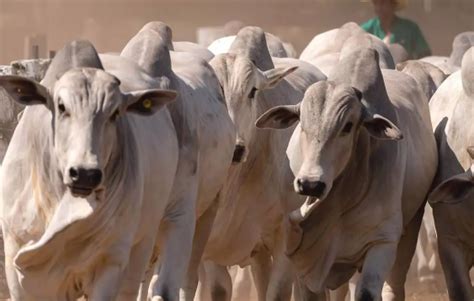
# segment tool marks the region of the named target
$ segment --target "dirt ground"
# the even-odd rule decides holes
[[[448,299],[444,280],[440,274],[438,278],[427,283],[421,283],[409,275],[406,285],[406,290],[407,296],[406,301],[447,301]],[[8,294],[8,290],[5,277],[4,270],[3,240],[0,234],[0,301],[7,301]],[[251,291],[251,298],[244,301],[257,301],[255,290],[252,286]],[[250,272],[246,271],[251,278]],[[243,301],[240,297],[238,301]],[[200,300],[204,301],[208,300]]]

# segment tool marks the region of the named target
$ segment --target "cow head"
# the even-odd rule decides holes
[[[361,92],[349,86],[339,85],[332,82],[319,82],[314,84],[307,90],[301,103],[294,106],[281,106],[270,109],[257,120],[256,127],[280,129],[289,127],[299,120],[300,124],[295,131],[299,131],[299,138],[297,142],[301,150],[301,165],[295,173],[294,190],[300,194],[315,197],[321,200],[328,195],[336,178],[338,178],[347,166],[359,137],[360,129],[365,129],[371,136],[377,139],[390,139],[395,140],[403,138],[400,130],[389,120],[379,115],[371,115],[361,102]]]
[[[74,68],[64,73],[56,82],[52,91],[40,84],[28,79],[16,76],[6,76],[0,77],[0,84],[14,100],[26,106],[35,105],[43,105],[51,110],[53,117],[54,152],[63,182],[74,196],[87,197],[93,192],[98,192],[103,189],[105,167],[110,160],[117,142],[120,127],[125,113],[130,112],[146,116],[151,115],[169,102],[175,99],[176,95],[175,91],[158,90],[154,89],[123,94],[119,88],[120,82],[117,78],[101,69],[91,68]]]
[[[454,204],[459,203],[466,199],[471,198],[472,200],[474,189],[474,147],[469,147],[467,151],[471,159],[471,167],[465,172],[454,176],[446,180],[437,186],[430,194],[428,198],[429,204],[434,205],[439,203],[450,204]]]
[[[210,63],[214,69],[222,87],[229,114],[237,130],[236,145],[233,160],[234,163],[244,162],[249,154],[248,144],[254,131],[254,124],[257,118],[256,114],[258,106],[259,94],[262,90],[274,88],[284,77],[294,71],[297,67],[271,69],[266,71],[262,71],[249,59],[245,56],[232,54],[222,54],[215,57]]]

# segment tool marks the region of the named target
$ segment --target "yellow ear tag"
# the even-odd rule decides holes
[[[143,107],[147,109],[151,109],[152,105],[152,101],[149,99],[145,99],[142,103]]]

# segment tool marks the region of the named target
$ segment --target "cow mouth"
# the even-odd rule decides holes
[[[92,194],[93,191],[94,193],[94,188],[88,187],[83,187],[71,185],[69,186],[68,186],[70,190],[72,195],[75,197],[87,197]]]

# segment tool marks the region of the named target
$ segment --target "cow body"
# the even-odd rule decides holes
[[[451,75],[441,86],[433,97],[433,103],[430,104],[433,126],[438,144],[440,156],[437,174],[433,184],[434,190],[430,196],[430,201],[433,211],[438,240],[439,255],[444,272],[449,294],[450,300],[469,300],[473,298],[469,276],[469,271],[474,263],[472,239],[473,235],[472,211],[473,207],[472,188],[472,160],[474,152],[468,148],[473,145],[474,132],[470,124],[469,119],[472,114],[472,103],[474,99],[474,48],[470,48],[464,56],[461,70]]]
[[[278,37],[270,33],[265,33],[268,48],[271,56],[274,57],[281,57],[279,58],[289,57],[296,58],[295,51],[291,44],[285,43]],[[235,35],[233,36],[227,36],[216,40],[207,48],[215,55],[221,54],[229,52],[230,49],[236,37]]]
[[[301,60],[308,62],[316,66],[325,74],[329,76],[339,60],[346,54],[350,53],[358,49],[362,49],[368,47],[376,49],[379,54],[380,64],[382,68],[395,69],[395,64],[389,49],[381,40],[374,36],[366,33],[355,23],[349,22],[339,28],[328,31],[315,36],[312,40],[302,52],[300,56]]]
[[[211,62],[223,88],[230,116],[233,120],[237,130],[236,148],[233,166],[227,181],[222,204],[218,210],[212,233],[203,257],[208,262],[207,269],[211,275],[210,280],[211,290],[224,292],[225,298],[230,298],[230,284],[222,279],[230,279],[227,273],[226,266],[251,264],[260,300],[277,298],[288,299],[291,291],[292,276],[283,253],[283,246],[281,220],[283,212],[300,204],[302,200],[292,194],[290,185],[275,187],[276,183],[291,183],[291,175],[284,152],[291,131],[274,134],[254,129],[253,124],[259,114],[276,104],[292,103],[302,96],[306,87],[312,83],[325,78],[321,72],[309,64],[292,59],[272,59],[267,48],[264,32],[260,28],[246,27],[240,31],[228,53],[216,56]],[[212,299],[220,298],[215,294]]]
[[[356,300],[376,300],[380,297],[384,280],[388,283],[383,300],[397,300],[404,297],[404,282],[415,246],[425,198],[435,171],[437,155],[434,140],[432,136],[426,99],[414,80],[408,76],[393,70],[380,70],[376,50],[361,50],[350,54],[340,61],[328,83],[316,83],[308,89],[302,102],[296,107],[289,106],[272,109],[257,120],[257,126],[276,128],[283,126],[278,120],[300,121],[293,134],[287,150],[287,154],[295,177],[295,189],[298,193],[310,195],[303,206],[290,214],[288,226],[287,253],[294,265],[301,282],[314,293],[324,296],[326,288],[335,289],[347,282],[358,269],[362,272],[356,290]],[[403,134],[403,140],[396,142],[377,139],[400,139],[399,130],[386,120],[395,122]],[[374,122],[378,123],[377,128],[369,126]],[[376,133],[385,127],[387,131]],[[422,148],[423,158],[418,152]]]
[[[448,76],[439,68],[431,64],[426,62],[413,60],[408,61],[404,62],[397,65],[397,70],[401,71],[413,77],[420,86],[426,96],[429,101],[433,95],[439,87]]]
[[[87,196],[77,195],[78,191],[64,186],[66,175],[61,172],[61,159],[53,145],[57,145],[59,133],[54,134],[52,124],[58,122],[57,111],[53,111],[45,105],[35,105],[26,109],[9,145],[2,170],[2,219],[5,242],[6,264],[8,283],[13,300],[75,300],[85,294],[92,300],[116,299],[127,300],[136,295],[148,261],[152,254],[159,226],[148,221],[164,218],[166,207],[170,205],[170,196],[178,161],[178,144],[175,129],[167,109],[161,110],[151,117],[127,114],[118,118],[116,127],[117,139],[112,145],[111,156],[104,168],[104,190],[98,190]],[[67,76],[83,78],[84,76],[93,83],[104,77],[113,81],[113,76],[103,71],[100,60],[90,44],[79,42],[66,47],[53,62],[42,83],[53,91],[76,84],[63,78]],[[123,79],[122,91],[157,88],[156,82],[147,76],[137,65],[126,65],[128,77]],[[102,86],[91,86],[89,94],[93,95]],[[10,87],[11,83],[2,79],[2,84]],[[81,75],[80,69],[67,70],[90,67]],[[77,91],[68,88],[60,91]],[[81,145],[77,145],[79,153]]]
[[[199,59],[193,54],[185,52],[169,51],[170,40],[169,27],[159,22],[150,22],[123,48],[121,56],[136,62],[156,79],[162,78],[166,79],[166,86],[177,91],[179,95],[176,102],[169,106],[171,117],[178,134],[179,152],[179,161],[177,173],[178,183],[173,187],[172,199],[184,204],[190,204],[192,210],[184,212],[180,211],[180,207],[168,208],[173,215],[181,216],[178,221],[168,220],[161,227],[175,229],[176,246],[181,245],[181,240],[186,240],[188,245],[179,249],[174,248],[164,251],[165,257],[160,258],[161,265],[156,271],[159,280],[151,283],[152,296],[160,296],[166,288],[161,281],[169,273],[174,275],[177,265],[184,267],[188,272],[176,276],[176,282],[182,290],[184,298],[193,299],[198,279],[197,272],[203,250],[208,238],[217,207],[220,203],[221,193],[233,155],[235,134],[234,126],[227,112],[218,81],[212,69],[205,60]],[[151,268],[143,285],[140,299],[146,297],[153,270]],[[165,256],[175,256],[181,254],[180,262],[170,260]]]

